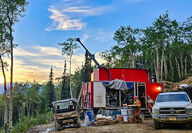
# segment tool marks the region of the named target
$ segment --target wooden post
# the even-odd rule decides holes
[[[79,103],[82,95],[83,87],[81,87],[78,98],[77,102],[77,106]]]
[[[121,90],[119,90],[119,107],[121,107]]]

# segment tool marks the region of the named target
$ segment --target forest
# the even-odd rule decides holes
[[[83,82],[88,82],[90,80],[92,69],[97,67],[93,64],[91,64],[91,60],[86,51],[84,64],[80,67],[77,67],[75,73],[71,73],[72,57],[74,53],[74,50],[78,49],[77,43],[75,38],[70,38],[61,43],[57,44],[62,47],[61,53],[67,55],[69,62],[66,58],[63,68],[62,77],[54,77],[54,67],[50,67],[49,80],[43,83],[39,83],[35,81],[31,82],[13,82],[13,65],[14,58],[13,54],[14,48],[18,46],[14,44],[13,27],[24,15],[26,7],[29,3],[24,0],[17,1],[5,0],[1,0],[0,3],[0,71],[4,77],[4,94],[0,96],[0,132],[23,132],[36,125],[50,122],[52,119],[52,102],[55,100],[65,99],[73,97],[77,99]],[[100,54],[106,63],[102,65],[108,68],[129,68],[148,69],[156,82],[160,82],[164,80],[176,82],[180,81],[192,75],[192,16],[183,22],[179,22],[174,19],[170,19],[168,11],[158,17],[152,24],[144,29],[131,27],[130,25],[120,26],[116,31],[113,38],[116,44],[108,50],[101,53]],[[6,83],[6,78],[5,71],[10,71],[11,78],[9,83]],[[4,60],[8,58],[11,63],[9,64]],[[70,71],[67,70],[69,64]],[[8,88],[6,85],[10,84]]]
[[[168,12],[164,13],[166,14],[161,15],[153,22],[151,26],[149,26],[144,29],[137,28],[133,28],[130,26],[121,26],[114,34],[114,39],[118,45],[113,46],[111,49],[106,51],[101,54],[107,62],[107,67],[133,68],[146,68],[150,70],[151,76],[153,76],[157,82],[161,82],[162,80],[173,81],[175,82],[184,79],[190,75],[192,71],[192,31],[192,17],[189,17],[186,21],[182,22],[178,22],[175,20],[170,19]]]

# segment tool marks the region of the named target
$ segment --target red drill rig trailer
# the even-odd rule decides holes
[[[149,75],[149,71],[147,69],[143,69],[121,68],[106,68],[100,65],[95,58],[82,43],[78,37],[77,40],[83,47],[88,53],[91,58],[95,63],[98,67],[97,69],[93,70],[91,77],[91,81],[86,83],[83,83],[82,87],[83,91],[82,103],[82,108],[85,110],[90,109],[97,110],[102,108],[103,109],[118,109],[123,107],[123,104],[131,104],[135,103],[134,102],[133,96],[138,96],[138,97],[141,102],[141,108],[147,109],[149,110],[153,107],[153,103],[156,99],[157,95],[162,91],[163,91],[163,85],[159,83],[153,83]]]
[[[139,100],[141,101],[142,107],[142,108],[151,109],[155,100],[157,96],[163,89],[163,85],[159,83],[152,83],[147,69],[140,69],[118,68],[108,68],[110,69],[102,68],[98,68],[93,71],[92,76],[92,81],[83,84],[83,94],[82,105],[83,109],[107,108],[111,109],[114,108],[119,108],[123,107],[123,104],[133,104],[133,96],[138,96]],[[120,90],[113,88],[112,89],[107,87],[106,84],[109,84],[117,79],[121,81],[125,82],[127,88],[123,90],[119,89]]]

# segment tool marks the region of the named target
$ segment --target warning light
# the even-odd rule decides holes
[[[160,86],[156,88],[158,89],[156,90],[161,91],[161,87]]]

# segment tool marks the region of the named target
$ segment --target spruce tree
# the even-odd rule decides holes
[[[62,86],[61,95],[61,99],[66,99],[70,97],[70,93],[69,95],[70,91],[69,93],[69,88],[67,84],[67,80],[66,69],[66,62],[65,60],[64,66],[64,70],[62,78]]]
[[[86,51],[85,56],[85,63],[83,69],[83,82],[89,82],[91,79],[91,74],[92,70],[91,63],[91,58],[89,56],[88,51]]]
[[[54,94],[54,90],[53,77],[53,69],[51,65],[51,69],[49,75],[49,81],[47,86],[48,88],[48,97],[49,103],[49,107],[52,107],[52,103],[55,99]]]

